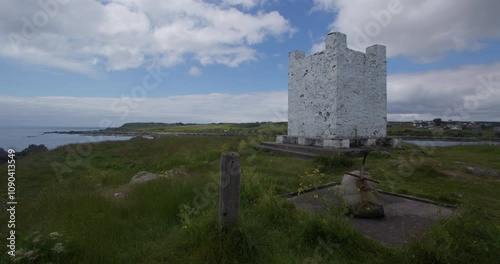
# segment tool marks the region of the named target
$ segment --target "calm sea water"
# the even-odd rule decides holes
[[[81,143],[105,141],[118,140],[127,140],[132,137],[126,136],[97,136],[99,137],[77,135],[63,134],[43,134],[44,132],[61,131],[81,131],[96,130],[99,128],[87,127],[4,127],[0,126],[0,148],[6,149],[11,148],[15,149],[16,151],[20,151],[26,148],[31,144],[44,144],[47,148],[52,149],[61,146],[74,143]]]

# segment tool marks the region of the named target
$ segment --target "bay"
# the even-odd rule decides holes
[[[43,144],[49,149],[53,149],[64,145],[76,143],[82,143],[106,141],[127,140],[131,138],[130,136],[92,136],[73,134],[44,134],[44,132],[61,131],[84,131],[97,130],[100,128],[92,127],[48,127],[26,126],[0,126],[0,147],[6,150],[10,148],[14,149],[19,152],[26,148],[31,144],[37,144],[35,145]]]

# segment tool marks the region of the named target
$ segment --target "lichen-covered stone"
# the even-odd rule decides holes
[[[347,174],[342,177],[342,181],[340,188],[336,188],[339,195],[349,208],[349,212],[355,217],[366,218],[384,217],[384,212],[383,205],[380,199],[375,183],[365,180],[364,181],[360,179]],[[365,178],[372,179],[369,174],[365,173]],[[352,171],[353,174],[359,175],[360,171]]]
[[[133,176],[130,182],[132,184],[139,184],[151,181],[158,179],[158,175],[156,174],[145,171],[142,171]]]

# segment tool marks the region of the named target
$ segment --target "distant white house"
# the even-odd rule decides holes
[[[494,127],[493,130],[495,132],[500,132],[500,127]]]

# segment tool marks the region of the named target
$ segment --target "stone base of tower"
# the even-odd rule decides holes
[[[401,139],[397,138],[370,138],[348,139],[331,139],[315,138],[294,136],[284,135],[279,135],[276,139],[276,143],[297,145],[304,146],[311,146],[329,148],[337,148],[341,149],[355,147],[361,147],[382,146],[395,147],[397,148],[401,146]]]

